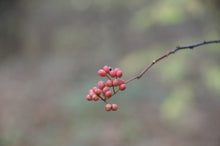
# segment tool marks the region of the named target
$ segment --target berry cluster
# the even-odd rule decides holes
[[[100,99],[104,101],[106,103],[105,108],[106,111],[117,111],[118,107],[117,104],[110,104],[106,101],[114,95],[119,91],[122,91],[126,89],[126,85],[124,80],[120,79],[123,75],[123,72],[118,68],[113,69],[109,66],[106,65],[102,68],[104,69],[99,69],[97,73],[98,73],[99,76],[103,77],[107,77],[108,80],[106,82],[104,81],[99,81],[97,87],[93,87],[93,88],[89,90],[89,94],[85,98],[89,101],[93,101],[91,100],[97,101]]]

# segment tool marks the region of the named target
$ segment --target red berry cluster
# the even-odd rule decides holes
[[[120,79],[123,75],[123,72],[118,68],[113,69],[109,66],[106,65],[102,68],[104,69],[99,69],[97,73],[98,73],[99,76],[103,77],[107,77],[108,80],[106,82],[104,81],[99,81],[98,83],[98,87],[93,87],[93,88],[89,90],[89,94],[86,97],[87,100],[90,101],[92,100],[97,101],[100,99],[104,101],[106,103],[105,108],[106,111],[117,111],[118,108],[117,104],[110,104],[106,101],[114,95],[119,91],[122,91],[126,89],[126,85],[124,80]]]

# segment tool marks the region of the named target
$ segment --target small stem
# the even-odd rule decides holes
[[[107,74],[106,77],[110,80],[112,80]]]
[[[113,88],[113,92],[115,95],[115,90],[114,86],[112,86]]]
[[[105,99],[104,99],[100,96],[98,94],[98,97],[102,100],[107,104],[109,103],[107,102],[105,97]]]
[[[113,97],[116,93],[120,91],[118,88],[112,96]]]
[[[136,77],[138,76],[135,76],[131,78],[126,81],[125,80],[125,84],[126,84],[138,78]]]
[[[120,89],[117,89],[115,92],[116,95],[117,91],[118,93]]]

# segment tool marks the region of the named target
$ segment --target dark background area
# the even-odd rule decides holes
[[[141,146],[169,146],[173,145],[184,146],[220,146],[220,140],[220,44],[205,45],[193,50],[182,50],[161,61],[152,68],[139,80],[135,80],[127,85],[127,89],[110,99],[110,103],[117,103],[119,107],[118,112],[105,112],[103,102],[88,102],[85,98],[90,88],[96,85],[101,78],[97,76],[97,70],[105,65],[110,65],[114,68],[119,67],[124,73],[125,80],[137,74],[155,59],[178,46],[194,44],[206,40],[220,39],[220,4],[218,0],[135,0],[62,0],[0,0],[0,145],[7,146],[61,146],[83,145],[94,146],[101,145],[110,146],[115,145],[126,146],[130,145]]]

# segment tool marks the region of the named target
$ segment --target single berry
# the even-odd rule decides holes
[[[123,91],[124,90],[126,89],[126,84],[122,84],[119,86],[119,90]]]
[[[110,67],[109,65],[109,70],[112,71],[111,65]]]
[[[105,107],[106,112],[107,111],[111,111],[112,106],[110,105],[112,104],[106,104]]]
[[[115,70],[110,71],[109,73],[111,77],[115,77],[116,75],[116,74]]]
[[[103,89],[105,86],[105,82],[103,81],[99,81],[98,83],[98,87],[101,89]]]
[[[122,77],[123,73],[123,72],[119,70],[116,72],[116,76],[120,78]]]
[[[102,90],[98,88],[97,88],[95,92],[96,95],[100,95],[102,92]]]
[[[113,81],[112,80],[108,80],[106,83],[106,84],[108,87],[112,87],[113,85]]]
[[[109,98],[112,96],[112,91],[108,90],[110,91],[106,91],[105,94],[105,96]]]
[[[114,79],[113,82],[113,86],[118,86],[119,84],[119,80],[118,79]]]
[[[89,93],[93,93],[93,89],[91,89],[90,88]]]
[[[92,97],[88,94],[86,97],[87,100],[90,101],[92,100]]]
[[[89,95],[92,97],[95,93],[94,94],[93,89],[90,89],[89,91]]]
[[[107,73],[109,73],[110,69],[109,68],[106,64],[103,68],[103,70]]]
[[[117,111],[118,107],[117,104],[111,104],[111,108],[113,111]]]
[[[99,69],[97,73],[98,73],[99,76],[104,77],[106,76],[106,71],[102,69]]]
[[[97,92],[95,91],[99,88],[97,87],[93,87],[92,89],[95,94]]]
[[[119,68],[115,68],[114,71],[117,72],[121,70]]]
[[[120,85],[125,83],[125,81],[121,79],[120,81],[119,79],[119,87]]]
[[[108,87],[104,87],[103,89],[103,93],[105,93],[110,90]]]
[[[92,97],[92,98],[94,101],[98,101],[99,99],[99,97],[98,96],[94,94]]]

